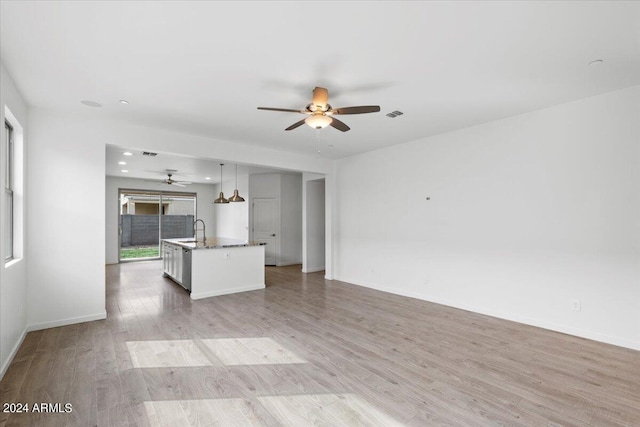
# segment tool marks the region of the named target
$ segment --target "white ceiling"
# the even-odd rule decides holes
[[[220,163],[225,164],[222,168],[222,180],[226,182],[235,180],[236,164],[227,162],[223,160],[197,158],[166,153],[159,153],[155,156],[146,156],[139,150],[109,145],[106,148],[106,175],[130,178],[139,178],[148,180],[161,181],[167,178],[167,169],[174,170],[172,179],[180,181],[188,181],[209,184],[220,183],[221,171]],[[270,173],[293,173],[288,171],[251,165],[238,164],[238,175],[250,175]],[[123,152],[130,152],[131,156],[125,156]],[[119,165],[122,160],[127,165]]]
[[[3,63],[30,105],[66,111],[91,109],[79,103],[90,99],[104,105],[91,113],[146,126],[166,128],[232,141],[315,155],[319,149],[323,157],[340,158],[625,87],[640,84],[640,2],[282,2],[109,2],[1,1],[0,52]],[[340,117],[353,129],[345,134],[329,127],[318,132],[306,126],[285,133],[284,128],[303,117],[294,113],[257,111],[258,105],[300,109],[309,102],[314,85],[328,87],[333,107],[380,104],[381,113]],[[394,120],[384,115],[396,109],[406,113]],[[593,59],[603,59],[601,66],[587,66]],[[119,99],[128,99],[130,105],[120,105]]]

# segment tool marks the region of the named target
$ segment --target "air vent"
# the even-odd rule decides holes
[[[386,114],[387,117],[394,118],[404,114],[403,112],[397,110],[390,113]]]
[[[153,157],[157,156],[158,153],[156,153],[144,151],[143,153],[142,151],[142,155],[145,156]]]

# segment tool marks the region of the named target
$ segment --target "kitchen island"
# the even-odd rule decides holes
[[[191,292],[191,299],[195,300],[214,296],[261,289],[265,288],[264,269],[265,243],[253,242],[245,242],[240,240],[221,237],[213,237],[205,240],[185,239],[163,239],[163,265],[164,275],[170,278]]]

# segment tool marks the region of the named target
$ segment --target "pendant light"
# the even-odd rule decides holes
[[[237,163],[235,166],[235,171],[236,183],[234,193],[228,200],[230,202],[243,202],[246,200],[240,196],[239,193],[237,181]]]
[[[218,198],[214,200],[214,203],[220,204],[221,203],[229,203],[229,200],[225,198],[224,199],[224,195],[222,191],[222,167],[225,165],[221,163],[220,166],[220,178],[221,176],[220,183],[220,188],[221,190]]]

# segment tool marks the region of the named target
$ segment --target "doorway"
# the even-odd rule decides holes
[[[193,223],[196,217],[196,210],[197,198],[195,193],[165,192],[119,189],[119,262],[158,259],[162,258],[161,247],[162,239],[193,237]]]
[[[305,198],[304,220],[305,236],[303,262],[303,272],[307,273],[321,271],[325,270],[325,253],[326,249],[325,242],[325,178],[321,179],[310,180],[305,182],[306,189]]]

